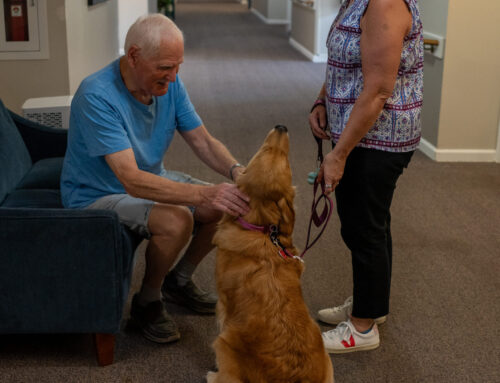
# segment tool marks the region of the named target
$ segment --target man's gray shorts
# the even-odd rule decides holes
[[[113,194],[100,198],[85,208],[88,209],[96,209],[113,210],[117,213],[121,222],[127,226],[133,231],[149,239],[151,234],[148,228],[148,221],[151,210],[155,203],[154,201],[133,197],[127,194]],[[203,185],[211,185],[208,183],[181,172],[165,170],[161,172],[160,176],[176,182]],[[195,206],[189,206],[189,208],[194,215]]]

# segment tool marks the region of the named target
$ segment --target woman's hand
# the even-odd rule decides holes
[[[324,105],[316,105],[309,115],[309,122],[313,135],[321,139],[326,140],[330,140],[330,136],[327,134],[326,130],[328,125],[327,122],[327,118],[326,109]]]
[[[321,166],[318,176],[318,182],[321,182],[324,178],[325,186],[325,194],[329,195],[336,187],[339,183],[343,175],[346,161],[346,159],[340,156],[333,150],[325,156],[324,160]]]

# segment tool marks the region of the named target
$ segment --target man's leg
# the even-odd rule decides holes
[[[196,223],[196,229],[190,244],[176,268],[178,270],[183,263],[188,263],[196,267],[203,259],[214,247],[212,240],[215,233],[218,221],[223,217],[221,212],[204,208],[196,208],[194,215],[194,219]]]
[[[215,313],[215,309],[217,298],[215,295],[205,292],[198,288],[192,281],[192,276],[197,266],[203,259],[213,248],[212,239],[215,232],[217,223],[222,218],[222,213],[218,211],[200,207],[190,207],[194,217],[195,227],[191,242],[186,251],[175,267],[166,277],[162,288],[163,296],[169,301],[181,304],[201,313]],[[210,185],[210,184],[184,173],[176,171],[163,170],[161,176],[176,182],[187,183],[201,185]]]
[[[134,296],[131,309],[131,317],[140,327],[145,337],[150,340],[160,343],[165,343],[177,340],[181,337],[173,318],[167,313],[161,298],[161,286],[165,276],[179,253],[189,240],[193,226],[192,214],[187,207],[157,203],[152,206],[147,222],[150,236],[145,256],[146,260],[146,268],[142,286],[140,292]]]
[[[176,260],[178,255],[188,242],[191,236],[193,228],[193,218],[191,213],[187,207],[156,203],[153,207],[149,216],[148,227],[151,234],[146,252],[146,268],[143,283],[149,287],[155,289],[160,293],[161,286],[165,277]]]
[[[126,194],[117,194],[103,197],[92,204],[87,208],[113,210],[118,214],[120,221],[133,231],[150,239],[146,252],[146,269],[145,274],[140,292],[133,297],[131,311],[131,318],[141,329],[143,334],[147,339],[160,343],[170,342],[179,339],[180,335],[173,320],[166,311],[161,299],[161,286],[165,276],[168,272],[182,248],[188,243],[193,229],[193,219],[191,211],[187,207],[165,204],[156,204],[151,201],[132,197]]]
[[[214,247],[212,240],[215,233],[217,224],[223,214],[218,211],[202,208],[196,208],[194,215],[196,226],[191,242],[183,256],[171,273],[167,277],[163,286],[163,294],[167,300],[181,304],[201,313],[214,313],[217,299],[215,295],[205,292],[196,286],[192,281],[192,275],[197,266],[203,259]]]

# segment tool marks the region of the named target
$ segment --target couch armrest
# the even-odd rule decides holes
[[[34,163],[43,158],[62,157],[65,155],[67,144],[67,130],[54,128],[42,125],[24,118],[11,111],[9,112],[19,131],[29,152],[33,163]]]
[[[118,332],[124,304],[127,296],[131,270],[134,249],[128,240],[115,212],[99,210],[39,209],[0,208],[0,325],[0,333],[84,333],[91,332],[114,333]]]

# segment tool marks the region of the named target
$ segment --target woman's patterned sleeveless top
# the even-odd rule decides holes
[[[411,31],[405,38],[397,78],[392,96],[388,99],[378,119],[357,146],[393,152],[406,152],[415,150],[420,140],[421,132],[421,110],[423,95],[423,63],[424,59],[422,23],[421,23],[417,0],[404,0],[411,12],[413,21]],[[348,5],[349,1],[345,0],[331,28],[327,41],[327,45],[329,54],[326,77],[326,84],[327,112],[332,141],[337,142],[348,120],[355,102],[363,89],[363,78],[361,62],[360,41],[361,34],[360,21],[368,5],[369,0],[353,0],[352,4]]]

